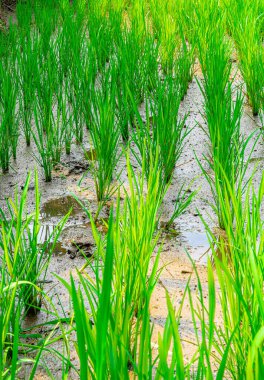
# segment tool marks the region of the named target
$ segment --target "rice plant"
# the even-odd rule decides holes
[[[181,97],[182,97],[182,93],[177,84],[175,86],[173,79],[169,78],[164,81],[164,83],[157,86],[157,91],[154,98],[154,103],[152,111],[153,140],[156,141],[159,147],[162,171],[165,183],[168,183],[171,179],[175,166],[181,155],[185,140],[189,132],[186,123],[187,116],[185,115],[181,120],[178,115]]]
[[[114,83],[108,83],[111,74],[114,75],[114,71],[109,71],[101,90],[95,90],[93,96],[93,117],[90,131],[92,143],[95,150],[97,161],[94,161],[93,174],[95,181],[97,200],[100,202],[106,200],[110,196],[113,191],[112,182],[116,166],[120,156],[118,148],[118,144],[120,137],[120,130],[116,122],[115,111],[115,107],[116,87]]]
[[[19,101],[20,103],[20,111],[22,122],[22,128],[24,133],[27,146],[29,146],[31,141],[31,137],[32,121],[34,108],[36,85],[35,80],[36,80],[35,76],[37,72],[38,68],[37,51],[38,53],[38,37],[34,32],[33,34],[27,33],[25,36],[22,34],[19,44],[22,53],[18,55],[18,69],[19,73],[20,97]]]
[[[262,344],[263,298],[263,267],[262,263],[264,238],[263,233],[263,221],[261,214],[264,191],[264,181],[262,175],[259,187],[255,190],[252,184],[252,177],[245,195],[245,200],[242,202],[243,192],[241,188],[235,193],[231,183],[228,188],[229,195],[225,197],[232,199],[232,208],[227,201],[224,216],[225,234],[219,237],[205,223],[210,239],[216,273],[220,288],[219,298],[223,317],[223,324],[215,330],[215,338],[211,343],[217,354],[217,361],[225,357],[227,371],[230,378],[253,379],[260,379],[263,374],[263,348]],[[225,355],[225,347],[229,347],[229,354]],[[200,314],[200,319],[205,317]],[[233,217],[235,225],[233,227]]]
[[[23,303],[25,309],[25,313],[37,312],[41,306],[41,282],[45,281],[45,277],[48,269],[48,264],[60,233],[69,215],[65,216],[55,229],[47,241],[41,246],[39,242],[39,236],[41,224],[40,219],[40,196],[38,188],[38,181],[37,172],[35,172],[35,209],[33,214],[27,216],[27,195],[30,182],[30,175],[28,175],[23,191],[19,199],[17,192],[14,196],[14,200],[9,200],[8,205],[9,215],[4,214],[0,208],[2,221],[0,247],[3,251],[3,255],[6,265],[6,273],[12,282],[20,281],[26,284],[19,287],[20,294],[19,298]]]
[[[182,35],[182,41],[179,49],[176,54],[176,57],[173,70],[175,79],[179,87],[181,98],[182,101],[187,93],[188,88],[189,84],[192,80],[193,74],[193,67],[195,54],[194,47],[188,45],[183,34]]]
[[[17,304],[16,299],[16,292],[20,285],[18,282],[9,282],[5,273],[6,267],[2,262],[1,264],[1,279],[0,288],[1,292],[0,299],[0,327],[1,331],[0,348],[0,376],[3,378],[14,378],[19,374],[20,366],[18,355],[19,328],[21,307],[20,303]]]
[[[263,79],[264,75],[264,61],[263,38],[261,28],[262,26],[263,14],[259,13],[259,8],[260,2],[256,1],[253,5],[248,1],[243,2],[239,0],[236,0],[233,5],[233,10],[229,14],[230,28],[237,48],[239,59],[239,67],[242,73],[246,86],[246,91],[252,110],[253,116],[259,114],[264,109],[264,83]]]
[[[208,132],[211,143],[211,158],[205,158],[214,175],[211,175],[201,166],[204,174],[210,185],[214,199],[214,207],[218,217],[219,227],[224,228],[223,215],[227,191],[227,187],[226,178],[236,191],[237,182],[242,182],[247,165],[244,162],[244,154],[248,141],[240,135],[240,122],[242,114],[243,98],[239,90],[234,101],[232,95],[233,91],[230,79],[231,68],[230,55],[230,44],[224,40],[224,34],[223,23],[218,18],[219,28],[208,32],[205,42],[203,39],[199,45],[200,60],[204,78],[201,83],[198,82],[204,98],[205,119],[208,126]],[[218,10],[210,12],[212,21],[217,19]]]
[[[158,274],[157,267],[159,254],[157,257],[153,268],[149,274],[150,260],[158,239],[154,234],[156,226],[156,218],[160,202],[159,181],[154,172],[145,198],[143,191],[144,175],[137,180],[128,161],[128,173],[130,185],[131,198],[126,197],[126,203],[121,213],[119,198],[114,221],[112,212],[109,219],[106,247],[92,220],[94,238],[97,245],[97,251],[94,263],[88,261],[85,266],[89,266],[95,274],[95,280],[93,280],[83,272],[79,272],[79,279],[83,290],[77,288],[72,277],[70,285],[61,278],[70,295],[73,303],[80,363],[80,376],[88,376],[93,374],[98,378],[109,376],[116,378],[128,378],[130,366],[134,367],[138,360],[138,373],[145,373],[144,365],[148,360],[144,354],[144,342],[142,338],[140,358],[137,354],[138,344],[136,336],[140,336],[142,326],[149,326],[149,318],[144,314],[148,311],[150,296],[156,283]],[[86,311],[85,300],[87,300],[91,309],[91,315]],[[103,260],[103,271],[102,280],[100,275],[102,264]],[[147,344],[151,343],[145,337]]]
[[[16,80],[11,72],[12,68],[11,63],[13,62],[9,62],[5,65],[4,61],[0,63],[0,74],[1,78],[0,83],[0,141],[1,145],[0,152],[0,156],[2,171],[5,172],[9,170],[10,160],[12,154],[15,160],[16,158],[17,146],[18,142],[19,130],[18,126],[16,122],[16,103],[18,91],[17,84]]]
[[[171,181],[175,166],[181,154],[185,140],[189,133],[186,123],[187,115],[180,119],[178,114],[181,98],[181,93],[177,83],[173,78],[169,77],[162,83],[161,81],[157,87],[156,92],[146,103],[146,122],[143,121],[141,116],[134,105],[135,112],[137,119],[137,125],[133,133],[133,140],[138,150],[133,149],[134,154],[140,165],[145,157],[147,163],[146,174],[148,179],[151,157],[158,157],[159,165],[162,171],[161,179],[161,183],[166,186]]]
[[[91,1],[89,5],[88,10],[88,29],[92,48],[96,59],[98,70],[104,69],[105,65],[109,60],[111,56],[113,50],[111,25],[109,23],[107,15],[104,12],[104,5],[99,4],[103,2],[95,2]]]

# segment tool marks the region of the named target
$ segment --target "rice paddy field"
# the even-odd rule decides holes
[[[214,380],[264,380],[264,34],[264,1],[257,0],[0,0],[0,379],[67,379]]]

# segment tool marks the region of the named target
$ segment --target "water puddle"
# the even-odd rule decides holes
[[[68,220],[62,230],[58,240],[55,246],[54,253],[59,254],[69,254],[72,259],[78,254],[81,253],[88,257],[92,255],[95,245],[92,233],[92,229],[90,223],[84,214],[82,208],[76,199],[69,195],[62,197],[52,199],[45,203],[41,209],[41,226],[38,237],[38,243],[42,245],[49,241],[48,247],[52,244],[58,223],[71,209],[72,211]],[[108,228],[108,218],[99,218],[96,223],[99,232],[106,233]],[[33,232],[33,224],[29,226],[30,232]]]
[[[40,218],[41,226],[38,235],[38,244],[41,245],[48,243],[48,247],[51,247],[56,233],[56,228],[60,220],[71,210],[70,216],[62,230],[58,240],[55,246],[54,253],[59,254],[63,254],[68,253],[72,241],[79,241],[84,244],[88,232],[88,236],[91,230],[91,226],[85,220],[82,207],[73,196],[68,195],[63,197],[55,198],[48,201],[41,207]],[[28,226],[31,236],[33,233],[34,224],[33,223]]]
[[[193,259],[199,261],[203,263],[207,263],[207,257],[210,252],[210,245],[207,236],[205,232],[191,231],[184,231],[181,235],[183,243],[190,252]]]
[[[60,218],[64,216],[72,209],[71,214],[71,216],[77,215],[81,213],[83,211],[81,206],[74,197],[70,196],[67,196],[63,197],[52,199],[46,202],[41,209],[41,218],[45,220],[45,219],[54,218]]]

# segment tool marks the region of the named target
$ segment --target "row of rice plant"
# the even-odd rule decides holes
[[[252,111],[255,116],[263,112],[264,102],[264,68],[263,29],[263,6],[261,1],[256,1],[253,3],[249,1],[243,1],[237,0],[232,3],[232,11],[230,6],[228,11],[229,25],[230,30],[235,43],[239,59],[239,63],[238,65],[246,85],[246,92],[249,102],[252,107]]]
[[[93,119],[98,110],[98,99],[107,96],[106,77],[118,84],[113,90],[112,98],[117,104],[113,117],[114,127],[126,143],[129,139],[129,128],[133,127],[135,120],[135,107],[153,96],[153,90],[157,95],[156,104],[160,101],[159,89],[156,84],[159,80],[159,49],[153,36],[148,30],[144,30],[144,38],[138,33],[139,24],[124,25],[118,11],[112,13],[107,17],[102,12],[101,8],[91,4],[88,20],[84,17],[84,5],[77,1],[74,7],[62,2],[57,7],[55,16],[51,3],[20,3],[17,7],[18,25],[12,25],[1,38],[3,56],[1,90],[2,108],[1,119],[2,171],[8,171],[12,152],[15,159],[19,136],[23,133],[28,147],[33,137],[38,153],[35,157],[43,168],[46,181],[51,181],[53,166],[60,161],[63,150],[69,155],[74,136],[78,144],[83,142],[85,125],[90,130],[93,143],[95,134],[93,126],[99,122]],[[178,84],[176,98],[183,97],[191,79],[192,55],[181,34],[178,49],[172,57],[173,67],[168,75],[168,80],[173,77]],[[140,23],[144,21],[144,16],[137,10]],[[12,54],[7,54],[8,49],[12,49]],[[158,103],[155,112],[160,112]],[[106,52],[104,58],[98,55]],[[7,46],[6,33],[9,41]],[[103,37],[100,43],[100,33]],[[70,53],[67,46],[71,46]]]
[[[242,114],[242,108],[243,98],[239,88],[234,101],[232,83],[230,78],[232,66],[230,59],[231,50],[229,42],[225,38],[225,25],[219,9],[212,6],[214,4],[210,4],[206,7],[204,12],[197,13],[200,35],[198,43],[199,57],[203,74],[203,78],[199,85],[204,97],[205,120],[208,126],[208,133],[211,144],[209,156],[205,158],[212,174],[208,173],[208,169],[201,166],[203,172],[211,187],[214,199],[214,208],[218,217],[219,227],[224,228],[223,215],[228,200],[228,194],[227,187],[232,185],[234,194],[236,192],[237,184],[242,182],[247,167],[244,155],[247,143],[241,135],[240,128],[240,122]],[[217,24],[217,28],[212,27]]]

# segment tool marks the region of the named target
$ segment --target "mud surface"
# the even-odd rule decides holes
[[[160,266],[165,266],[152,299],[151,310],[152,319],[155,324],[153,342],[154,348],[157,343],[158,332],[162,330],[167,314],[165,288],[169,292],[176,308],[180,307],[186,285],[191,275],[190,286],[191,292],[195,298],[197,291],[197,282],[187,252],[196,263],[201,280],[206,290],[207,283],[206,264],[210,249],[204,225],[200,217],[212,228],[217,225],[217,220],[210,205],[212,198],[209,186],[203,176],[197,160],[206,166],[204,157],[209,151],[209,145],[208,138],[205,132],[206,128],[202,115],[203,103],[199,88],[195,80],[190,85],[188,93],[182,102],[181,114],[189,113],[187,124],[192,130],[188,136],[183,153],[174,173],[172,184],[167,194],[162,207],[162,221],[166,222],[172,213],[178,192],[183,183],[188,184],[191,190],[200,190],[186,212],[175,221],[173,228],[176,233],[168,234],[162,234],[160,242],[162,249]],[[76,197],[94,214],[97,206],[94,183],[89,169],[91,160],[96,159],[90,146],[89,137],[86,133],[84,147],[74,145],[71,155],[62,157],[62,163],[55,169],[52,183],[45,183],[41,168],[37,166],[33,156],[36,152],[34,146],[27,148],[22,138],[19,144],[18,158],[16,162],[12,162],[12,168],[9,173],[0,177],[0,206],[5,209],[5,198],[12,197],[16,187],[19,191],[23,188],[28,172],[33,172],[36,166],[39,174],[39,185],[41,193],[41,214],[42,226],[40,242],[44,242],[50,235],[61,218],[71,210],[71,214],[64,228],[51,260],[47,279],[49,283],[45,284],[45,290],[52,301],[59,314],[69,316],[71,311],[68,295],[63,286],[51,273],[55,273],[69,282],[71,272],[77,278],[76,270],[85,264],[85,256],[92,257],[94,246],[90,223],[87,214],[80,205]],[[186,359],[195,352],[195,346],[187,342],[195,340],[189,305],[186,301],[183,306],[180,327],[180,334],[186,341],[184,345],[184,354]],[[257,164],[256,185],[264,168],[264,151],[263,138],[261,137],[254,146],[248,177]],[[247,137],[260,127],[260,119],[251,117],[249,108],[245,103],[245,110],[242,122],[242,131]],[[34,184],[32,180],[28,195],[28,213],[34,209]],[[117,172],[123,168],[120,180],[128,187],[125,169],[125,157],[121,158]],[[61,366],[58,360],[54,360],[51,364],[55,378],[59,378]],[[48,317],[41,313],[32,321],[27,321],[27,325],[45,322]],[[73,348],[71,360],[78,366],[77,356]],[[98,225],[103,233],[105,226],[103,221]],[[102,218],[107,218],[107,209],[102,211]],[[60,351],[62,346],[57,342],[54,347]],[[45,378],[40,373],[37,378]],[[198,79],[201,74],[197,71]],[[208,297],[205,291],[204,298]],[[253,136],[251,144],[255,141]],[[72,378],[76,378],[73,372]]]

